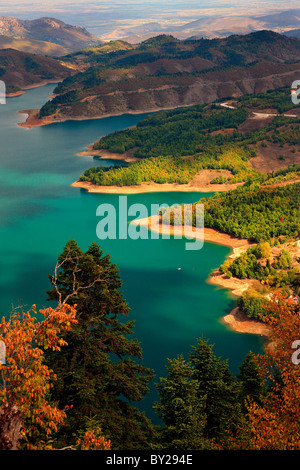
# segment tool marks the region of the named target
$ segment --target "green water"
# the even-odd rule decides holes
[[[90,194],[70,186],[87,167],[98,165],[111,165],[111,161],[100,161],[76,155],[101,136],[116,130],[136,124],[141,116],[128,115],[98,120],[61,123],[29,130],[16,125],[26,117],[16,113],[21,109],[36,108],[45,102],[53,90],[53,85],[31,90],[21,97],[9,99],[6,105],[0,105],[0,133],[1,139],[0,172],[0,287],[1,291],[0,306],[1,315],[8,315],[12,306],[37,304],[40,308],[47,305],[45,291],[49,288],[48,275],[53,272],[57,257],[69,239],[74,238],[84,251],[93,240],[100,243],[104,253],[109,253],[121,272],[124,294],[131,307],[130,319],[136,319],[135,333],[143,349],[143,364],[156,370],[157,378],[165,374],[166,357],[172,358],[181,353],[186,356],[196,339],[202,335],[215,345],[215,354],[229,360],[230,369],[235,373],[249,350],[256,352],[261,351],[262,339],[253,335],[239,334],[228,329],[220,320],[234,306],[234,300],[227,291],[206,283],[210,272],[221,264],[229,252],[228,248],[206,242],[200,251],[185,251],[185,240],[150,240],[97,240],[96,227],[99,220],[96,216],[96,210],[99,204],[108,203],[118,206],[119,199],[117,195]],[[204,194],[178,193],[128,195],[128,205],[141,202],[149,208],[152,203],[179,203],[197,201]],[[155,419],[151,404],[157,397],[153,383],[151,393],[142,405],[150,418]]]

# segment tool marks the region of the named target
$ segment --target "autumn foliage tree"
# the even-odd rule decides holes
[[[54,373],[44,362],[44,350],[49,349],[57,351],[67,344],[65,340],[61,338],[61,332],[69,330],[77,322],[75,308],[66,304],[55,309],[51,308],[44,309],[39,311],[42,320],[38,320],[35,306],[26,312],[21,308],[13,311],[9,319],[2,318],[0,325],[0,339],[5,346],[5,361],[1,360],[0,369],[0,450],[13,450],[18,448],[37,449],[51,448],[51,444],[47,443],[51,435],[56,432],[59,426],[64,420],[66,416],[66,411],[47,401],[52,382],[56,379]]]
[[[253,401],[248,402],[248,418],[236,439],[232,443],[233,448],[260,450],[300,450],[300,365],[299,361],[300,319],[300,313],[299,304],[282,292],[278,292],[272,298],[263,319],[272,329],[269,343],[265,354],[256,357],[262,374],[269,390],[261,399],[260,404]]]
[[[102,434],[102,430],[100,426],[99,426],[94,429],[88,429],[85,433],[83,437],[84,438],[79,438],[77,442],[77,448],[80,450],[110,450],[111,448],[111,441],[104,438]]]

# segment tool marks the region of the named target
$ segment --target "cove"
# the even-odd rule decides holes
[[[76,155],[102,136],[116,130],[134,125],[145,115],[127,115],[96,120],[72,121],[29,129],[16,126],[27,117],[16,112],[20,110],[40,107],[52,92],[54,84],[27,91],[23,96],[6,100],[8,104],[0,106],[0,130],[1,144],[0,167],[0,248],[1,252],[0,289],[0,315],[8,316],[12,307],[20,304],[29,307],[34,303],[40,308],[47,306],[45,290],[50,288],[47,274],[52,274],[57,258],[67,241],[74,238],[84,251],[95,240],[119,267],[123,283],[123,293],[131,308],[129,319],[135,319],[135,335],[140,342],[143,350],[143,364],[155,370],[156,376],[155,382],[166,373],[167,358],[173,358],[180,354],[186,356],[198,338],[203,335],[214,347],[216,355],[228,360],[232,372],[236,373],[248,351],[261,352],[264,338],[253,335],[236,333],[223,324],[222,318],[234,305],[235,301],[226,290],[207,283],[210,273],[222,263],[230,250],[226,247],[206,242],[200,251],[185,251],[185,240],[176,239],[118,240],[98,240],[96,234],[97,219],[96,211],[99,204],[106,203],[118,207],[118,195],[90,193],[70,186],[90,166],[116,164],[111,161]],[[204,193],[150,193],[128,195],[128,204],[141,203],[150,208],[151,204],[191,203],[203,197]],[[140,406],[153,421],[157,419],[151,405],[157,397],[153,383],[150,393]]]

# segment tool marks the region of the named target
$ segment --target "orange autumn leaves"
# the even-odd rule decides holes
[[[9,406],[19,410],[22,418],[22,433],[20,437],[23,447],[36,450],[53,448],[48,442],[50,436],[58,430],[58,426],[63,423],[66,417],[66,411],[59,409],[47,399],[52,383],[55,379],[54,373],[44,362],[44,349],[50,348],[55,351],[59,351],[61,347],[68,345],[60,336],[63,331],[70,330],[76,322],[76,308],[69,305],[64,305],[57,309],[49,308],[38,311],[42,317],[42,321],[37,321],[37,314],[35,305],[27,313],[20,309],[15,310],[9,319],[2,318],[0,325],[0,340],[5,344],[6,354],[6,360],[4,364],[0,364],[0,408]],[[89,431],[81,443],[87,448],[107,449],[111,443],[100,437],[98,429],[98,434],[94,436],[93,431]]]
[[[300,340],[300,312],[298,303],[283,293],[278,293],[272,300],[265,319],[272,330],[269,346],[266,353],[260,360],[262,370],[266,380],[270,382],[269,392],[263,400],[261,406],[252,403],[249,408],[250,428],[253,438],[253,444],[256,449],[277,450],[300,450],[300,365],[292,360],[295,353],[293,346],[294,341]]]
[[[46,398],[51,386],[51,381],[55,379],[54,375],[44,362],[44,355],[43,348],[51,348],[56,351],[66,344],[59,335],[64,330],[68,330],[76,321],[76,311],[72,306],[65,305],[60,309],[55,310],[51,308],[40,310],[40,314],[45,318],[41,321],[37,321],[36,314],[36,306],[32,307],[31,311],[24,312],[22,309],[14,311],[9,319],[2,318],[0,325],[0,339],[4,342],[6,349],[6,364],[0,366],[1,381],[0,392],[0,405],[17,406],[22,415],[23,429],[23,436],[29,449],[34,438],[43,434],[49,436],[52,432],[56,432],[58,427],[65,419],[65,412],[50,404]]]
[[[110,440],[105,440],[105,439],[101,434],[101,428],[98,427],[94,430],[87,430],[83,438],[84,439],[78,439],[77,444],[81,451],[82,450],[110,450],[111,442]]]
[[[237,437],[231,441],[231,448],[238,449],[261,450],[300,450],[300,364],[292,359],[300,353],[293,349],[294,341],[300,340],[300,307],[296,300],[281,291],[277,293],[271,298],[266,313],[262,318],[271,328],[272,332],[265,353],[257,356],[261,374],[267,387],[267,392],[262,396],[259,404],[253,401],[248,404],[248,418]]]

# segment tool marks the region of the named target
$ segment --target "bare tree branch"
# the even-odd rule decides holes
[[[95,286],[95,284],[99,282],[103,282],[103,279],[101,279],[101,272],[99,269],[99,275],[94,281],[89,284],[85,286],[81,286],[78,284],[77,275],[82,270],[78,269],[79,263],[79,258],[77,253],[75,257],[70,255],[70,249],[65,257],[62,261],[57,263],[54,270],[54,274],[51,278],[52,283],[55,289],[58,296],[58,309],[61,309],[64,305],[68,303],[69,299],[74,296],[78,295],[79,291],[87,290]],[[74,267],[72,273],[73,279],[72,288],[72,292],[69,294],[62,300],[62,294],[58,287],[58,272],[68,260],[74,263]]]

